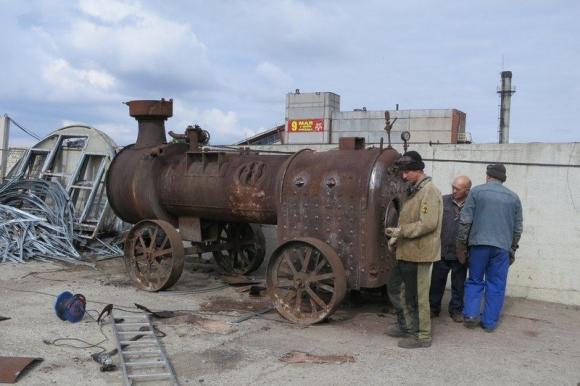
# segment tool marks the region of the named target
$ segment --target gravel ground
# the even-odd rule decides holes
[[[167,336],[161,339],[182,384],[225,385],[291,385],[302,384],[331,385],[354,384],[539,384],[578,385],[580,381],[580,311],[578,307],[511,298],[507,299],[501,325],[493,334],[480,329],[468,330],[445,315],[433,320],[433,346],[428,349],[408,350],[397,348],[397,340],[384,335],[385,328],[394,322],[394,316],[386,313],[380,297],[367,296],[356,306],[349,302],[337,311],[330,322],[304,328],[284,322],[274,311],[233,326],[229,322],[248,313],[244,310],[264,308],[264,299],[253,299],[235,287],[227,287],[211,273],[192,272],[190,265],[174,289],[191,292],[148,293],[133,288],[125,275],[121,258],[98,262],[96,268],[33,261],[25,264],[0,263],[0,315],[13,318],[0,323],[0,356],[20,356],[41,357],[45,360],[22,376],[18,385],[99,385],[122,384],[122,371],[102,373],[89,356],[99,348],[84,349],[44,344],[59,338],[78,338],[94,344],[106,339],[101,345],[108,350],[116,346],[110,324],[104,324],[100,333],[99,326],[89,317],[77,324],[60,321],[54,313],[53,306],[56,295],[66,290],[87,296],[89,313],[94,317],[108,302],[131,309],[135,302],[156,310],[191,310],[176,318],[154,322]],[[351,355],[355,361],[339,364],[286,363],[279,360],[292,350],[318,355]]]

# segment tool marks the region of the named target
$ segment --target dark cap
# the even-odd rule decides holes
[[[500,163],[498,164],[491,164],[487,166],[486,174],[489,176],[502,182],[506,182],[506,169],[504,165]]]
[[[425,165],[420,154],[415,151],[407,151],[396,163],[399,168],[399,170],[403,171],[422,170],[425,168]]]

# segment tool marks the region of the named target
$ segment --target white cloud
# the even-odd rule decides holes
[[[101,0],[97,1],[91,0],[81,0],[79,3],[79,7],[82,12],[93,17],[110,22],[118,22],[140,11],[141,11],[139,4],[134,2],[107,0]]]
[[[112,73],[124,77],[127,83],[160,88],[169,84],[175,88],[181,85],[185,88],[193,86],[203,87],[214,86],[216,77],[207,55],[207,48],[193,31],[191,24],[177,22],[160,17],[154,12],[142,7],[137,3],[128,3],[109,0],[104,2],[82,1],[80,8],[82,14],[80,18],[72,23],[65,41],[78,58],[86,60],[97,60]]]
[[[115,84],[115,79],[107,72],[94,69],[78,69],[73,67],[63,58],[51,60],[45,65],[42,72],[43,78],[50,87],[49,96],[53,99],[68,99],[81,97],[91,99],[100,99],[111,96],[106,93],[114,88]]]
[[[113,122],[105,122],[95,125],[90,125],[99,130],[103,132],[113,139],[116,144],[120,146],[125,146],[136,142],[138,131],[136,121],[134,125],[125,125]]]
[[[256,73],[261,77],[276,85],[283,86],[287,86],[291,85],[292,81],[291,77],[288,75],[281,69],[277,66],[267,61],[257,64]]]

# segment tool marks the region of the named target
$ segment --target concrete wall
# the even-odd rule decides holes
[[[456,175],[464,174],[470,177],[475,185],[485,182],[485,166],[492,162],[505,162],[507,170],[507,180],[505,185],[519,195],[523,203],[524,230],[515,263],[510,269],[508,284],[508,295],[567,304],[580,305],[580,143],[551,144],[531,143],[527,144],[439,145],[434,146],[424,145],[412,146],[426,158],[426,172],[433,177],[435,183],[445,195],[450,193],[452,180]],[[293,145],[254,146],[254,148],[282,151],[297,151],[301,146]],[[330,149],[336,145],[317,145],[308,147],[318,150]],[[275,233],[269,228],[269,244],[276,244]]]
[[[449,143],[453,142],[454,123],[456,131],[465,132],[465,121],[461,127],[459,120],[459,111],[452,109],[431,109],[429,110],[396,110],[389,111],[391,122],[395,119],[391,134],[391,143],[402,143],[401,133],[408,130],[411,134],[411,142],[426,143],[430,142]],[[382,137],[386,143],[387,135],[384,129],[385,125],[385,111],[341,111],[333,113],[332,126],[332,143],[338,143],[338,138],[343,137],[355,136],[364,137],[367,143],[378,143]]]

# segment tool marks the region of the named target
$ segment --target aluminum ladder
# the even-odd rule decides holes
[[[117,342],[117,346],[124,377],[124,384],[128,386],[142,383],[155,384],[179,385],[175,372],[158,337],[155,333],[149,314],[144,313],[138,314],[121,314],[112,310],[112,326]],[[142,335],[142,339],[134,340],[136,335]]]

